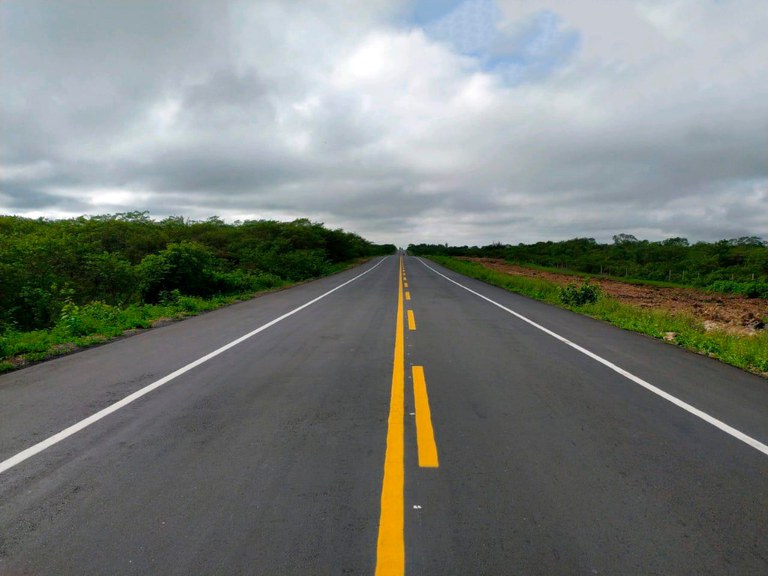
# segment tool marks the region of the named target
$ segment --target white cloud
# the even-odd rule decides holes
[[[415,22],[402,21],[402,2],[238,2],[100,3],[11,1],[0,4],[5,29],[0,37],[2,100],[0,211],[55,215],[121,208],[149,209],[157,216],[180,213],[192,217],[312,217],[380,241],[482,243],[594,236],[605,241],[617,232],[702,239],[751,234],[767,236],[768,140],[768,78],[763,72],[768,52],[768,18],[760,0],[735,0],[719,3],[696,0],[602,0],[498,1],[495,41],[467,50]],[[493,8],[491,1],[472,0],[468,5]],[[459,21],[448,7],[442,23]]]

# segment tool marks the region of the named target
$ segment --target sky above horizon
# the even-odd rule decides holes
[[[177,215],[200,220],[215,215],[227,220],[308,218],[358,233],[372,241],[403,244],[426,242],[476,245],[592,237],[602,242],[621,232],[652,240],[681,236],[696,241],[768,234],[768,7],[764,0],[435,0],[419,2],[399,0],[225,1],[5,0],[0,3],[0,213],[55,218],[144,210],[156,218]]]

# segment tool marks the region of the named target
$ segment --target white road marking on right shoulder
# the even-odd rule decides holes
[[[699,418],[768,456],[768,446],[701,410],[651,384],[585,348],[552,331],[522,315],[487,297],[455,281],[427,264],[420,257],[419,260],[424,266],[450,282],[490,303],[538,329],[607,367],[644,388]]]
[[[165,384],[261,332],[304,309],[369,273],[388,258],[382,258],[378,263],[360,274],[304,304],[263,325],[204,356],[192,362],[103,409],[50,437],[24,450],[0,463],[0,474],[71,436]]]

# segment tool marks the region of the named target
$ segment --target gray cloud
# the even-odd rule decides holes
[[[70,204],[71,200],[56,194],[43,192],[39,191],[35,186],[29,187],[23,183],[13,182],[5,182],[3,191],[0,200],[11,209],[20,211],[45,209],[52,207],[62,207]]]
[[[336,2],[156,2],[8,0],[0,4],[0,211],[51,216],[148,208],[155,216],[310,217],[380,241],[477,243],[530,241],[585,236],[606,240],[619,231],[654,238],[683,235],[695,240],[768,233],[768,79],[761,73],[768,44],[764,31],[768,22],[759,0],[723,5],[690,1],[618,0],[607,8],[596,0],[552,0],[546,4],[499,1],[500,33],[511,39],[526,84],[510,84],[501,68],[487,65],[501,50],[496,44],[484,55],[468,56],[430,38],[415,22],[403,22],[400,0],[341,5]],[[554,32],[579,40],[578,49],[550,50],[546,59],[520,58],[520,48],[552,45]],[[546,9],[553,26],[532,26]]]

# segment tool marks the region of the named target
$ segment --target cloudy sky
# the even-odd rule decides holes
[[[654,240],[675,236],[704,240],[768,234],[768,7],[765,0],[296,0],[220,1],[2,0],[0,7],[0,213],[53,217],[149,210],[156,219],[175,214],[197,219],[218,215],[226,220],[306,217],[383,242],[513,243],[587,236],[606,242],[619,231]]]

